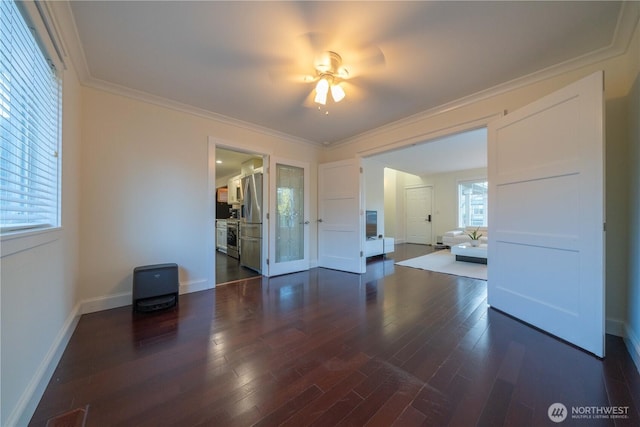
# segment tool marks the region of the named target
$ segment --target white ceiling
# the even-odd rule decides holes
[[[71,7],[84,57],[75,64],[87,64],[82,73],[92,82],[127,88],[191,106],[222,116],[260,126],[315,143],[334,143],[449,102],[612,46],[621,9],[621,2],[301,2],[181,2],[73,1]],[[347,96],[341,103],[328,106],[329,114],[302,105],[314,85],[281,77],[285,75],[311,73],[315,53],[321,50],[334,50],[340,54],[353,77],[346,88]],[[379,50],[384,54],[384,64],[369,68],[363,65]]]
[[[369,157],[368,159],[374,160],[389,168],[420,176],[463,170],[487,167],[487,131],[485,127],[475,130],[456,134],[415,145]]]

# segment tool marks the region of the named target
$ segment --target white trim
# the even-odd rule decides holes
[[[68,1],[56,1],[54,2],[47,2],[47,6],[52,16],[52,20],[58,32],[61,36],[61,42],[64,53],[69,57],[77,75],[82,83],[90,78],[90,74],[88,64],[84,53],[84,49],[80,40],[74,16],[71,9],[71,3]]]
[[[36,40],[44,51],[44,55],[50,60],[58,71],[65,69],[64,58],[64,51],[59,40],[56,36],[58,35],[52,24],[54,20],[50,13],[50,9],[46,7],[41,7],[41,2],[29,1],[24,1],[18,3],[18,8],[28,16],[29,22],[26,24],[35,28]]]
[[[12,233],[3,234],[0,238],[0,256],[1,258],[40,246],[54,242],[62,237],[62,227],[53,227],[55,228],[40,229],[36,229],[28,231],[20,231]]]
[[[180,283],[179,288],[179,294],[181,295],[212,289],[216,287],[215,282],[211,282],[205,279],[191,281],[183,283]],[[210,283],[214,283],[211,286]]]
[[[208,283],[213,284],[211,287],[215,287],[216,283],[216,218],[216,148],[216,142],[214,138],[208,136],[207,141],[208,165],[207,193],[205,196],[208,203],[207,222],[206,230],[207,236],[206,238],[207,272]]]
[[[80,318],[79,304],[76,304],[63,325],[36,371],[6,421],[6,426],[15,426],[28,425],[64,352],[69,341],[77,325]]]
[[[122,307],[127,305],[131,305],[132,295],[131,291],[112,295],[109,295],[86,299],[80,302],[80,314],[86,314]]]
[[[624,339],[629,353],[636,366],[639,374],[640,372],[640,339],[628,323],[625,323],[625,332]]]
[[[127,306],[132,304],[132,292],[123,292],[118,294],[108,295],[86,299],[80,302],[80,314],[86,314],[122,307]],[[209,281],[205,279],[184,282],[179,284],[179,294],[181,295],[215,288],[215,284],[212,286],[209,285]]]
[[[81,315],[131,305],[132,292],[126,292],[118,294],[86,299],[77,303],[69,315],[21,396],[6,422],[6,426],[13,426],[28,425],[59,362],[80,319]],[[201,280],[191,281],[180,284],[180,294],[190,293],[210,289],[207,280]]]
[[[591,65],[626,53],[631,43],[633,33],[640,15],[640,2],[624,1],[621,8],[612,42],[605,47],[532,73],[435,107],[369,131],[333,143],[328,148],[335,148],[382,134],[443,113],[462,108],[471,104]],[[219,121],[223,123],[294,142],[327,147],[323,143],[307,140],[247,122],[224,116],[205,110],[97,79],[91,75],[69,2],[65,0],[60,7],[57,4],[49,9],[53,12],[54,21],[65,25],[55,25],[61,30],[63,46],[70,56],[82,85],[102,90],[202,117]]]
[[[606,318],[605,323],[605,332],[608,334],[620,337],[625,337],[625,322],[622,320],[610,318]]]
[[[322,144],[317,142],[297,137],[266,127],[230,117],[201,108],[183,103],[135,89],[112,83],[92,77],[90,77],[81,83],[89,87],[136,100],[144,102],[205,119],[216,121],[220,123],[263,135],[298,144],[318,146],[322,146]]]
[[[463,122],[456,122],[456,124],[443,127],[418,134],[413,134],[409,136],[398,139],[384,138],[390,142],[371,148],[364,148],[357,154],[365,158],[391,151],[398,148],[403,148],[409,145],[415,145],[431,141],[454,134],[465,132],[487,127],[488,123],[503,116],[505,112],[498,112],[476,118]],[[329,149],[330,150],[338,146],[332,145]]]
[[[208,136],[208,189],[207,198],[209,205],[209,210],[208,217],[213,218],[212,225],[212,229],[207,231],[207,259],[214,260],[208,267],[208,281],[214,285],[209,288],[215,288],[216,284],[215,271],[215,231],[215,219],[216,215],[215,194],[216,187],[215,170],[216,166],[215,159],[215,150],[219,148],[235,151],[248,153],[262,156],[265,167],[263,172],[264,176],[263,181],[263,206],[268,206],[269,195],[268,192],[264,192],[264,187],[268,188],[268,182],[270,158],[274,155],[274,150],[273,145],[263,146],[251,143],[230,141],[211,136]],[[268,277],[268,270],[266,267],[266,257],[262,256],[262,275]],[[268,254],[267,247],[268,238],[263,238],[263,254]],[[263,223],[263,235],[268,236],[268,227]],[[264,232],[266,226],[267,232]]]

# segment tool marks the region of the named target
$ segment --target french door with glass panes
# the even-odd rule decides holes
[[[268,267],[270,276],[285,274],[309,269],[309,229],[310,225],[309,206],[309,163],[283,159],[272,156],[270,160],[269,180],[271,200],[269,211],[269,248]]]

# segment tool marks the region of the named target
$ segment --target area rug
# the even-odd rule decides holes
[[[426,255],[395,263],[397,265],[404,266],[443,273],[473,278],[483,280],[487,280],[487,266],[483,264],[479,264],[460,261],[456,261],[455,256],[448,250],[441,250]]]

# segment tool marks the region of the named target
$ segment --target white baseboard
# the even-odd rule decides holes
[[[86,314],[111,309],[131,305],[132,301],[132,292],[125,292],[122,293],[83,300],[81,303],[81,314]],[[179,283],[179,294],[185,294],[210,289],[206,279]]]
[[[39,403],[69,341],[77,325],[80,318],[80,303],[76,305],[68,316],[55,339],[14,408],[6,421],[6,426],[24,426],[28,425]]]
[[[620,337],[625,337],[625,322],[622,320],[607,318],[605,324],[605,329],[606,333]]]
[[[81,314],[86,314],[130,305],[131,303],[132,296],[131,292],[117,294],[87,299],[81,301]]]
[[[6,426],[17,426],[28,425],[47,386],[76,327],[81,315],[130,305],[132,296],[131,292],[86,299],[78,302],[68,317],[53,343],[12,412],[7,419]],[[180,284],[180,294],[189,293],[209,289],[207,280],[198,280]]]
[[[631,357],[634,362],[639,373],[640,373],[640,339],[636,333],[631,328],[627,323],[625,326],[625,335],[624,339],[629,353]]]
[[[201,280],[191,281],[183,283],[180,283],[179,288],[179,294],[184,294],[201,291],[211,289],[216,287],[214,286],[209,286],[208,282],[205,278]]]

